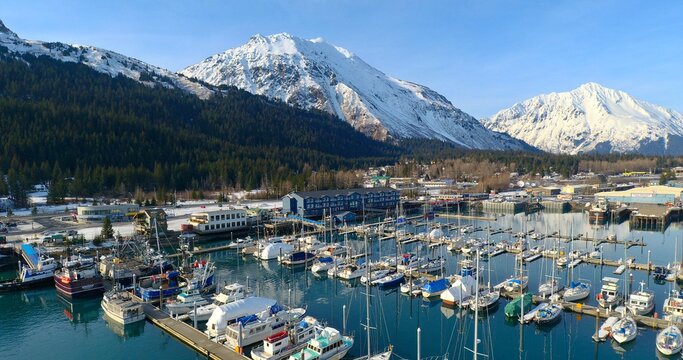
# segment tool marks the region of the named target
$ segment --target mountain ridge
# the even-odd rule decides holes
[[[489,129],[506,133],[542,150],[558,154],[603,153],[639,153],[649,155],[674,155],[683,154],[683,115],[674,110],[635,98],[626,92],[609,88],[594,82],[588,82],[572,90],[539,95],[515,104],[498,112],[491,117],[481,119],[482,123]]]
[[[227,85],[278,100],[297,107],[321,110],[337,116],[368,136],[381,140],[408,138],[421,138],[445,140],[465,148],[501,150],[518,150],[531,149],[527,145],[506,135],[488,131],[473,117],[457,108],[443,96],[425,86],[394,78],[371,66],[347,49],[328,43],[319,38],[307,40],[285,33],[266,36],[258,34],[250,37],[246,44],[211,56],[180,71],[184,75],[215,86]]]

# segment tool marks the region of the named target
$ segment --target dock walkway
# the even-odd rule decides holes
[[[210,340],[204,333],[183,322],[173,319],[168,315],[149,303],[144,303],[143,308],[147,319],[161,329],[204,356],[208,359],[225,360],[242,360],[247,358],[239,354],[220,344]]]

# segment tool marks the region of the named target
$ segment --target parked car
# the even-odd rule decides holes
[[[67,236],[76,236],[78,235],[78,231],[71,229],[73,230],[68,230],[67,232]]]

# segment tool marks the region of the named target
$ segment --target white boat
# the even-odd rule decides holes
[[[346,267],[337,274],[337,277],[344,280],[352,280],[357,279],[363,276],[366,272],[365,267],[365,263],[359,263],[361,264],[356,263]]]
[[[679,328],[675,325],[671,325],[659,332],[656,338],[656,346],[658,351],[667,356],[676,354],[680,352],[683,345],[683,336]]]
[[[538,312],[539,311],[549,306],[549,303],[543,302],[541,302],[536,306],[524,315],[522,319],[524,323],[529,323],[535,319]]]
[[[625,316],[617,321],[612,327],[610,334],[613,339],[620,344],[631,341],[636,338],[637,332],[637,325],[635,321],[629,316]]]
[[[368,281],[370,285],[374,285],[375,281],[380,279],[388,275],[392,272],[392,270],[382,269],[378,270],[370,271],[368,276],[365,275],[361,276],[360,280],[363,285]]]
[[[517,276],[513,276],[508,278],[505,282],[501,284],[503,289],[508,292],[519,292],[521,286],[521,289],[526,289],[528,285],[528,276],[522,276],[521,279]]]
[[[345,247],[340,244],[335,243],[335,244],[328,245],[325,247],[320,249],[319,252],[322,256],[331,256],[329,257],[339,256],[347,254],[348,250],[349,249]]]
[[[556,259],[556,265],[559,267],[563,267],[567,265],[569,261],[568,257],[566,256],[561,256]]]
[[[164,304],[164,306],[171,316],[185,314],[192,310],[196,307],[200,307],[211,303],[211,299],[205,294],[200,291],[202,290],[196,289],[186,290],[177,295],[176,300]]]
[[[288,330],[283,330],[270,336],[263,340],[263,345],[251,350],[251,358],[254,360],[278,360],[285,359],[295,352],[300,350],[307,345],[307,342],[315,337],[316,331],[318,324],[317,319],[307,316],[295,326]]]
[[[342,336],[337,329],[326,327],[318,333],[314,339],[309,340],[305,348],[289,356],[289,360],[339,360],[343,358],[353,345],[354,341],[352,337],[348,336]]]
[[[664,317],[665,320],[680,322],[683,318],[683,292],[679,290],[672,290],[669,297],[665,299],[663,307]]]
[[[542,254],[542,253],[544,250],[544,246],[540,245],[538,245],[529,249],[529,252],[533,254]]]
[[[146,318],[141,303],[134,302],[130,293],[126,291],[122,291],[115,289],[104,294],[103,298],[101,302],[101,306],[107,316],[116,322],[124,325],[142,321]]]
[[[315,274],[325,273],[326,274],[328,270],[334,267],[337,260],[336,258],[329,256],[324,256],[326,257],[321,257],[316,260],[311,266],[311,272]]]
[[[419,267],[427,263],[427,258],[419,257],[413,254],[404,254],[402,258],[397,266],[397,271],[402,272],[408,272],[418,270]]]
[[[258,254],[258,259],[263,260],[272,260],[276,259],[280,256],[288,254],[294,252],[294,246],[290,244],[284,243],[273,243],[265,246]]]
[[[420,266],[419,269],[420,272],[427,273],[439,271],[443,269],[446,263],[445,259],[438,257],[440,258],[428,260],[428,262],[427,263]]]
[[[223,305],[245,298],[247,294],[246,288],[242,285],[238,283],[234,283],[225,286],[214,298],[212,303],[198,307],[189,311],[187,315],[191,320],[201,321],[205,321],[209,319],[215,309]]]
[[[611,316],[606,319],[600,327],[596,334],[593,335],[593,341],[600,342],[605,341],[610,334],[614,325],[619,319],[619,318],[615,316]]]
[[[551,279],[539,285],[538,294],[538,296],[545,297],[546,297],[552,294],[559,292],[563,287],[559,282],[557,279]]]
[[[602,258],[602,253],[600,249],[596,247],[593,251],[589,253],[589,257],[593,259],[598,259]]]
[[[401,293],[409,295],[413,295],[414,290],[415,291],[419,291],[419,293],[421,293],[421,289],[428,281],[428,279],[424,277],[420,277],[420,278],[409,280],[403,283],[400,288]]]
[[[239,238],[226,246],[230,249],[238,250],[243,249],[247,247],[254,246],[257,242],[250,237],[245,237],[247,238]]]
[[[333,266],[327,270],[327,275],[330,277],[338,277],[339,274],[347,268],[353,265],[348,263],[343,263],[340,261],[336,261]]]
[[[268,337],[280,331],[288,323],[296,323],[305,316],[306,309],[302,308],[298,308],[287,310],[276,304],[267,309],[256,314],[249,315],[239,318],[236,322],[229,325],[226,330],[226,339],[225,343],[232,348],[236,348],[248,346],[262,341]]]
[[[596,297],[600,306],[604,308],[614,307],[620,303],[623,297],[622,296],[618,289],[618,285],[619,279],[610,277],[605,277],[602,279],[603,283],[600,293]]]
[[[486,289],[481,291],[477,300],[471,298],[469,302],[469,308],[473,311],[477,308],[477,310],[482,311],[491,308],[496,305],[500,297],[500,293],[499,290],[491,289]]]
[[[641,282],[641,290],[630,294],[628,302],[625,307],[633,314],[636,315],[643,315],[648,314],[653,311],[655,304],[655,295],[653,291],[644,289],[645,283]]]
[[[591,291],[592,285],[589,281],[585,280],[580,280],[576,281],[572,281],[567,289],[566,288],[563,294],[563,300],[570,302],[582,300],[586,298],[590,295]]]
[[[445,305],[456,306],[462,306],[475,295],[476,287],[476,280],[471,276],[465,276],[456,280],[450,288],[441,293],[440,298]]]
[[[548,306],[544,308],[539,310],[536,314],[535,319],[536,323],[540,325],[545,325],[553,323],[560,320],[563,309],[559,303],[551,302]]]
[[[207,329],[205,332],[209,337],[217,337],[223,335],[229,323],[231,323],[242,317],[258,313],[270,309],[277,302],[273,299],[258,297],[250,297],[245,299],[239,300],[217,307],[213,312],[208,320],[206,325]]]
[[[376,285],[381,288],[385,288],[394,286],[403,283],[405,276],[403,273],[394,272],[374,281],[374,285]]]

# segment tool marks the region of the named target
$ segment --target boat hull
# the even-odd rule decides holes
[[[88,278],[77,280],[73,280],[68,283],[61,281],[59,277],[55,275],[54,281],[57,292],[61,295],[70,298],[87,296],[104,292],[104,287],[102,279],[100,276]]]

